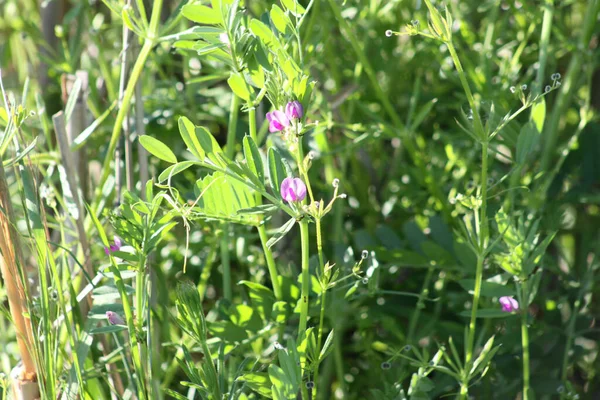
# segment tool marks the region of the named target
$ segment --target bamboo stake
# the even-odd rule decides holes
[[[27,304],[28,282],[22,274],[24,265],[19,235],[11,222],[15,220],[8,186],[1,158],[0,159],[0,270],[3,277],[8,298],[11,315],[15,326],[17,342],[22,361],[22,365],[13,370],[14,381],[13,390],[16,399],[31,400],[39,398],[39,389],[36,382],[37,378],[36,365],[30,352],[33,348],[33,334],[30,319],[26,316],[28,311]]]

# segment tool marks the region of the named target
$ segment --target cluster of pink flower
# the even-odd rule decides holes
[[[266,117],[269,122],[269,131],[273,133],[282,131],[291,126],[292,121],[301,119],[303,115],[303,105],[298,101],[293,101],[286,104],[285,111],[275,110],[266,114]],[[280,192],[283,199],[288,202],[301,202],[306,196],[307,189],[305,184],[300,178],[286,177],[281,184]]]

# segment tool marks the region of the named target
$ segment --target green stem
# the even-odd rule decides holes
[[[240,105],[240,98],[233,93],[230,108],[230,114],[229,118],[227,134],[226,151],[226,155],[229,159],[233,159],[235,152],[235,142],[237,129],[238,113]]]
[[[137,81],[140,77],[148,57],[155,44],[158,34],[158,24],[162,7],[163,0],[155,0],[153,5],[150,25],[148,34],[141,49],[137,59],[134,65],[122,99],[112,132],[106,156],[103,165],[101,178],[98,183],[95,195],[96,208],[102,196],[102,190],[110,174],[110,165],[113,160],[115,150],[119,140],[124,120],[127,116]]]
[[[279,281],[279,276],[273,255],[270,248],[266,245],[268,240],[264,224],[260,224],[257,228],[266,260],[276,300],[282,300],[283,296],[280,282]]]
[[[308,317],[308,312],[309,282],[310,278],[309,273],[309,237],[308,222],[304,218],[300,223],[301,244],[302,262],[302,275],[301,298],[300,318],[298,334],[299,339],[303,335],[306,329]]]
[[[229,247],[229,224],[222,224],[221,250],[221,262],[223,270],[223,294],[225,299],[230,300],[232,299],[231,269]]]
[[[274,293],[277,300],[282,300],[283,297],[279,280],[279,276],[273,254],[271,250],[267,245],[268,240],[264,224],[260,224],[257,228],[263,250],[266,260],[269,273],[272,283]],[[257,145],[258,146],[257,140],[256,121],[256,110],[254,106],[248,103],[249,117],[249,129],[250,135]],[[256,199],[257,206],[258,205],[262,204],[262,197],[257,192]]]
[[[521,297],[521,324],[522,346],[523,372],[523,400],[529,400],[530,382],[530,368],[529,345],[529,340],[527,323],[528,311],[528,292],[527,281],[523,281],[521,289],[522,296]]]
[[[221,239],[221,262],[223,270],[223,291],[225,299],[230,300],[232,299],[232,291],[231,268],[229,245],[229,238],[230,226],[227,222],[222,225],[223,232]],[[229,159],[233,159],[235,152],[235,143],[237,127],[238,113],[240,105],[240,98],[234,94],[232,94],[229,119],[227,132],[226,155]]]
[[[319,325],[317,339],[317,352],[320,354],[322,343],[326,298],[327,287],[323,287],[321,295],[321,305],[319,321]],[[322,249],[322,245],[321,222],[320,218],[316,218],[316,225],[317,247],[321,276],[324,280],[324,258]],[[317,398],[317,393],[319,378],[319,367],[322,360],[318,359],[316,363],[313,381],[315,385],[313,391],[314,398]]]
[[[481,190],[480,194],[481,202],[479,221],[480,226],[479,239],[479,247],[480,253],[477,257],[475,284],[473,299],[473,303],[465,352],[465,372],[461,386],[460,398],[465,399],[468,393],[468,384],[470,377],[468,373],[473,356],[477,312],[481,294],[483,270],[484,255],[488,240],[487,202],[488,182],[487,184],[488,164],[488,152],[489,138],[480,117],[478,109],[464,70],[454,46],[451,41],[446,41],[447,45],[457,71],[473,115],[476,134],[482,147],[481,184]]]

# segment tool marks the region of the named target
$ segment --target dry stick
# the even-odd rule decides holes
[[[33,347],[33,337],[30,319],[24,315],[28,314],[26,295],[29,289],[27,281],[22,275],[24,264],[19,236],[11,221],[15,220],[8,187],[1,157],[0,158],[0,269],[5,285],[12,318],[15,326],[17,342],[22,361],[22,367],[16,367],[13,371],[16,376],[13,388],[15,399],[32,400],[39,398],[39,389],[36,382],[37,378],[35,363],[30,352]]]
[[[78,238],[83,252],[84,262],[84,268],[86,272],[90,277],[94,277],[94,271],[91,262],[91,252],[84,225],[84,215],[82,202],[78,188],[77,176],[73,174],[74,168],[73,154],[70,149],[70,141],[67,135],[65,124],[64,113],[60,111],[52,117],[63,165],[66,172],[67,182],[70,188],[79,217],[75,219]],[[124,387],[120,375],[112,363],[107,363],[106,367],[109,372],[113,384],[120,397],[124,392]],[[87,313],[92,306],[93,302],[90,291],[86,297],[86,302],[81,305],[82,315],[87,315]],[[103,352],[105,356],[111,353],[110,347],[104,336],[100,335]],[[83,276],[80,290],[87,285]]]

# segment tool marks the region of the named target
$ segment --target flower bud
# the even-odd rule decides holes
[[[285,114],[289,120],[296,119],[301,119],[303,115],[303,108],[302,104],[298,101],[288,102],[285,108]]]
[[[106,311],[106,316],[108,320],[111,325],[125,325],[125,323],[123,319],[116,313],[112,311]]]
[[[290,126],[290,122],[286,114],[279,110],[275,110],[275,111],[267,113],[266,117],[269,122],[269,131],[272,133],[281,131]]]
[[[299,178],[286,177],[281,184],[280,192],[283,199],[288,202],[297,202],[302,201],[306,197],[306,193],[307,189],[303,181]]]
[[[513,297],[509,296],[503,296],[499,298],[499,303],[501,304],[502,310],[502,311],[507,312],[513,312],[518,310],[519,309],[519,305],[517,301]]]

